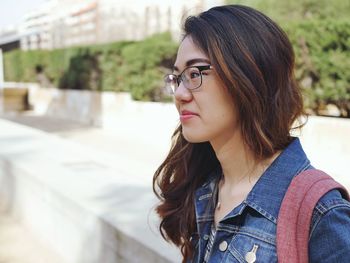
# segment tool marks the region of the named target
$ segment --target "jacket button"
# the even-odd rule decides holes
[[[222,252],[226,251],[227,247],[228,247],[228,243],[226,241],[222,241],[219,245],[219,250]]]

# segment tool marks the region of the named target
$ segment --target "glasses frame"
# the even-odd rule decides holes
[[[185,68],[179,75],[173,74],[169,74],[165,75],[164,79],[165,85],[170,92],[171,89],[171,94],[174,94],[179,86],[180,86],[181,82],[185,80],[184,72],[190,68],[197,68],[200,74],[200,83],[197,87],[193,88],[191,88],[187,87],[184,83],[184,87],[189,90],[194,90],[199,88],[200,87],[201,87],[203,80],[202,75],[202,71],[207,70],[209,70],[213,68],[211,65],[200,65],[196,66],[190,66]],[[176,81],[177,85],[177,87],[176,88],[168,87],[168,82],[165,80],[170,77],[174,77]]]

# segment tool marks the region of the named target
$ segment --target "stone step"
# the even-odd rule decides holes
[[[32,233],[16,219],[8,213],[2,212],[0,215],[0,262],[3,263],[65,263],[65,261],[55,252],[47,246],[43,244],[36,238],[35,234]]]

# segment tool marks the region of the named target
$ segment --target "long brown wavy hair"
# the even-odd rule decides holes
[[[254,153],[256,160],[263,160],[270,157],[279,150],[283,150],[293,139],[290,134],[291,129],[300,127],[293,127],[293,123],[304,115],[302,95],[293,75],[294,67],[294,53],[287,36],[280,27],[269,18],[258,11],[240,4],[215,7],[196,16],[188,17],[183,25],[184,37],[190,36],[194,42],[209,58],[221,81],[229,91],[235,103],[242,135],[245,144]],[[184,262],[193,256],[194,249],[191,243],[191,236],[196,233],[196,226],[194,202],[194,191],[207,180],[208,176],[219,164],[215,154],[209,142],[197,143],[190,143],[183,137],[181,123],[172,136],[172,146],[167,157],[154,174],[153,183],[153,190],[160,200],[156,210],[161,219],[160,228],[162,237],[180,247]]]

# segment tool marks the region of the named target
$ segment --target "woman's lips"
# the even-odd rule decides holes
[[[183,111],[181,111],[180,115],[180,119],[181,121],[185,121],[197,116],[199,116],[199,115],[193,112],[192,112],[185,110]]]

